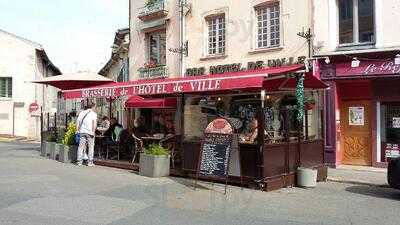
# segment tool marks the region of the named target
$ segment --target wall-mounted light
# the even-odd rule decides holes
[[[266,95],[266,99],[269,100],[270,99],[270,95]]]
[[[355,57],[354,57],[351,63],[351,67],[353,68],[361,66],[360,65],[360,61]]]
[[[218,96],[217,101],[221,101],[222,100],[220,96],[219,98]]]
[[[400,65],[400,54],[397,54],[395,58],[395,65]]]
[[[260,92],[261,96],[261,102],[262,108],[264,108],[264,104],[265,100],[266,92],[265,90],[261,90],[261,94]]]

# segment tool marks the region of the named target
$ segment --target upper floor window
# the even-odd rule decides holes
[[[225,54],[225,32],[226,34],[225,27],[225,18],[224,14],[219,16],[213,17],[207,19],[208,33],[208,50],[207,48],[208,55]]]
[[[374,10],[374,0],[338,0],[339,16],[339,44],[356,44],[371,43],[375,42]]]
[[[256,40],[257,40],[256,44],[257,48],[275,47],[280,45],[280,13],[279,4],[275,4],[256,8],[257,26],[257,35]]]
[[[117,82],[127,82],[129,80],[128,63],[128,59],[123,59],[123,62],[117,78]]]
[[[166,36],[165,32],[157,32],[153,33],[149,33],[147,36],[147,40],[148,52],[147,57],[148,55],[148,63],[160,65],[160,64],[165,65],[166,63]]]
[[[0,77],[0,97],[11,98],[12,96],[12,78],[10,77]]]

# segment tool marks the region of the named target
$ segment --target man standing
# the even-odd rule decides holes
[[[80,166],[82,165],[82,157],[84,152],[88,149],[88,166],[94,166],[93,159],[94,152],[95,132],[97,124],[97,115],[95,112],[95,103],[90,103],[86,110],[82,111],[79,115],[77,119],[77,129],[80,136],[79,145],[77,155],[77,165]]]

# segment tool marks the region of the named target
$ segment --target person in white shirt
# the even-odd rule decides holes
[[[95,104],[91,102],[86,110],[82,111],[78,116],[77,121],[77,130],[80,135],[79,145],[77,155],[77,165],[81,166],[83,161],[82,157],[84,152],[88,149],[88,166],[94,166],[93,159],[94,152],[95,136],[95,132],[97,124],[97,115],[95,111]]]

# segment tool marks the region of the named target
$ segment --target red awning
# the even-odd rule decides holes
[[[80,73],[65,74],[54,76],[44,78],[41,80],[32,81],[32,83],[36,83],[41,84],[50,85],[62,90],[67,90],[84,88],[96,86],[106,84],[111,84],[115,82],[107,78],[96,73],[84,72],[78,72]]]
[[[102,98],[137,95],[142,96],[161,96],[178,94],[183,93],[205,93],[209,92],[216,93],[236,90],[237,91],[259,90],[264,87],[265,79],[271,77],[298,71],[304,69],[304,65],[289,65],[291,66],[286,66],[250,71],[245,71],[214,75],[209,75],[192,77],[159,79],[147,80],[139,80],[128,82],[115,83],[80,89],[63,91],[64,97],[68,99],[73,98]]]
[[[149,108],[153,109],[162,108],[176,108],[177,103],[177,99],[175,98],[144,98],[140,96],[135,95],[135,96],[128,97],[130,98],[125,102],[125,107],[130,108]]]
[[[296,88],[297,84],[297,80],[293,77],[286,75],[278,75],[276,76],[272,76],[265,79],[263,86],[267,91],[276,91],[289,90],[293,90]],[[329,87],[322,81],[318,78],[313,75],[312,72],[308,72],[310,73],[305,73],[304,86],[305,89],[314,89],[312,90],[321,89],[325,89]]]

